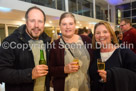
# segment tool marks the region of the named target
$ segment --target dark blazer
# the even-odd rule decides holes
[[[5,87],[6,91],[33,91],[34,84],[34,80],[32,80],[32,69],[35,67],[33,55],[31,50],[29,46],[28,45],[28,40],[31,39],[27,34],[25,31],[26,29],[26,25],[22,25],[22,26],[15,30],[13,34],[12,34],[6,38],[4,40],[2,43],[3,46],[6,42],[7,43],[6,46],[8,47],[1,46],[0,49],[0,82],[5,82]],[[44,42],[46,44],[50,42],[50,39],[44,32],[40,37]],[[49,76],[47,76],[46,79],[47,79],[46,82],[47,91],[49,91]],[[48,49],[46,50],[47,56],[47,64],[48,62],[48,58],[49,52],[48,54]],[[20,47],[23,45],[25,47]]]
[[[64,51],[65,51],[59,43],[60,43],[60,39],[59,39],[57,40],[53,43],[54,45],[54,47],[50,50],[50,54],[49,59],[50,60],[49,65],[49,70],[52,77],[53,75],[53,82],[54,90],[57,91],[64,91],[65,81],[65,77],[68,75],[64,73]],[[87,44],[91,44],[91,39],[88,37],[81,35],[81,37],[84,43],[85,44],[88,51],[90,55],[90,61],[92,57],[92,53],[91,46],[90,47],[88,46],[87,48]]]

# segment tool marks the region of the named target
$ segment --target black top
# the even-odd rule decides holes
[[[116,49],[111,56],[105,63],[105,70],[108,70],[114,67],[125,68],[133,71],[136,72],[136,54],[129,49],[120,49],[121,58],[122,60],[122,65],[120,62],[119,53],[119,49]],[[91,79],[91,88],[92,90],[90,91],[106,91],[106,83],[101,83],[97,81],[101,78],[99,75],[97,71],[97,58],[101,58],[100,55],[100,50],[95,50],[94,53],[94,59],[90,66],[89,71],[89,72]],[[108,79],[110,79],[109,77]]]

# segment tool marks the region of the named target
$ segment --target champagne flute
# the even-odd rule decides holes
[[[103,61],[99,58],[97,60],[97,64],[98,70],[105,70],[105,62],[101,62]]]
[[[99,58],[97,60],[97,66],[98,70],[105,70],[105,62],[101,61],[103,60]],[[102,83],[103,83],[103,79],[102,78],[98,81]]]

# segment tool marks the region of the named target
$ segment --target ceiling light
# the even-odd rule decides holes
[[[22,18],[23,21],[25,21],[25,18]]]
[[[116,5],[122,3],[123,3],[124,0],[104,0],[106,1],[110,4],[112,5]]]
[[[50,24],[46,23],[45,26],[52,26]]]
[[[23,22],[18,22],[17,24],[20,26],[24,24]]]
[[[76,28],[79,28],[79,26],[76,26]]]
[[[52,23],[52,21],[49,21],[49,23]]]
[[[10,8],[0,7],[0,11],[5,12],[10,12],[12,10]]]
[[[59,20],[61,18],[57,17],[53,17],[54,20]]]
[[[94,24],[95,26],[96,22],[91,22],[88,24]]]
[[[52,33],[55,33],[54,29],[53,31],[52,29]]]

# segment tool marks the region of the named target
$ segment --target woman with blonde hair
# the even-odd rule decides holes
[[[61,15],[59,24],[62,35],[62,37],[55,41],[54,40],[55,45],[53,49],[50,50],[50,56],[49,69],[50,73],[53,78],[53,81],[54,91],[90,91],[90,82],[88,72],[89,65],[92,58],[90,55],[92,54],[91,47],[86,47],[87,44],[91,44],[91,40],[89,37],[81,35],[80,36],[76,34],[75,35],[76,25],[76,21],[74,16],[72,13],[66,12]]]
[[[136,82],[136,73],[135,75],[136,69],[136,54],[129,49],[119,47],[117,39],[115,34],[111,26],[108,22],[101,21],[95,25],[94,31],[94,35],[92,40],[94,51],[94,58],[90,65],[89,72],[91,80],[91,91],[134,91]],[[97,68],[99,67],[98,63],[98,59],[101,60],[102,65],[100,66],[104,69]],[[125,87],[122,87],[123,86]]]

